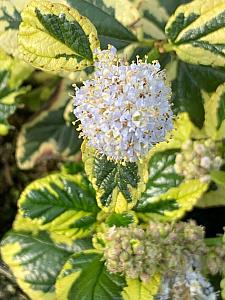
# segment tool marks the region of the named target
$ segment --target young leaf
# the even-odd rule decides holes
[[[120,214],[112,213],[106,220],[106,224],[111,227],[113,226],[120,227],[128,227],[128,225],[133,223],[137,221],[137,219],[134,213],[132,212],[125,212]]]
[[[210,99],[205,102],[205,124],[204,124],[206,132],[211,138],[215,140],[219,140],[223,138],[225,138],[225,84],[221,84],[217,89]]]
[[[28,6],[22,11],[22,22],[19,29],[18,44],[19,42],[19,49],[24,60],[30,63],[34,66],[49,71],[58,71],[62,70],[67,71],[72,71],[81,70],[93,64],[93,50],[99,46],[99,43],[96,30],[92,23],[87,18],[80,15],[77,10],[68,7],[62,4],[52,3],[48,1],[41,1],[34,0],[28,4]]]
[[[187,4],[179,6],[174,15],[169,20],[166,26],[166,34],[173,48],[176,52],[179,58],[189,63],[217,66],[225,66],[225,26],[224,22],[225,10],[225,0],[217,0],[213,1],[209,0],[204,1],[200,0],[196,0]]]
[[[38,228],[65,235],[71,238],[77,238],[84,237],[90,234],[94,227],[96,219],[96,216],[99,210],[97,206],[94,193],[87,180],[80,175],[75,176],[58,173],[35,181],[26,187],[19,200],[19,207],[20,213],[25,217],[39,222]]]
[[[146,167],[140,163],[131,163],[121,164],[110,161],[104,156],[98,155],[95,150],[88,147],[86,141],[82,144],[83,161],[85,166],[85,170],[96,191],[98,206],[106,212],[112,212],[121,213],[133,208],[139,198],[141,193],[144,191],[146,178]]]
[[[81,142],[76,131],[74,126],[70,123],[67,124],[64,118],[64,112],[69,99],[66,82],[62,82],[59,87],[52,100],[49,107],[39,113],[30,121],[24,124],[19,134],[17,142],[16,155],[17,163],[21,169],[28,169],[33,167],[37,162],[45,157],[47,158],[55,155],[63,159],[69,159],[71,158],[75,159],[75,154],[79,151]]]
[[[85,240],[77,241],[73,246],[67,247],[64,239],[55,241],[53,236],[49,235],[49,233],[42,231],[38,233],[34,233],[23,231],[10,231],[3,239],[1,243],[1,254],[4,261],[10,268],[16,278],[17,282],[23,291],[28,295],[30,299],[35,300],[39,299],[46,300],[52,300],[56,299],[55,292],[55,285],[56,279],[64,264],[72,253],[80,251],[89,247],[89,243],[86,243]]]
[[[117,20],[115,14],[115,10],[112,6],[113,2],[111,0],[108,6],[106,1],[79,0],[66,0],[70,5],[79,11],[79,13],[85,16],[90,19],[95,26],[96,27],[101,45],[101,48],[107,48],[108,44],[114,45],[117,49],[121,49],[138,40],[123,24]],[[115,1],[115,5],[119,5],[119,3],[125,1]],[[132,7],[132,2],[128,5]],[[130,8],[125,8],[128,9],[130,14]],[[122,5],[123,9],[124,11],[124,5]]]
[[[90,299],[94,300],[105,299],[122,300],[121,294],[122,290],[126,284],[124,279],[122,276],[108,273],[105,266],[103,261],[101,259],[102,255],[95,251],[85,251],[79,254],[75,254],[68,259],[61,272],[56,283],[56,291],[57,299],[64,300],[90,300]]]
[[[145,283],[144,283],[137,279],[126,279],[127,285],[128,286],[124,288],[122,293],[123,299],[124,300],[134,300],[132,299],[139,300],[154,300],[159,288],[160,284],[160,277],[159,275],[155,275],[149,282]]]

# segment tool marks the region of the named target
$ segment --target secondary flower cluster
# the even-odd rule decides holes
[[[105,264],[109,272],[114,273],[120,273],[130,278],[138,278],[144,282],[148,282],[156,274],[161,274],[161,284],[156,299],[159,300],[182,300],[186,299],[195,300],[215,300],[216,296],[209,282],[201,274],[203,258],[207,252],[207,248],[204,242],[204,231],[202,227],[198,226],[193,222],[187,223],[181,222],[173,224],[154,222],[150,222],[146,229],[140,227],[111,227],[104,235],[105,244],[104,253]]]
[[[106,261],[106,265],[108,270],[113,273],[122,273],[131,278],[139,278],[144,281],[148,281],[155,273],[170,274],[177,273],[178,265],[181,273],[191,261],[194,265],[198,265],[201,257],[205,252],[204,235],[204,231],[202,227],[196,226],[193,222],[187,223],[180,222],[175,224],[152,222],[150,222],[145,230],[140,227],[133,228],[133,227],[124,228],[120,227],[111,227],[105,235],[106,246],[104,252],[104,257]]]
[[[203,182],[208,182],[211,180],[210,173],[213,170],[219,170],[223,163],[223,159],[219,155],[215,142],[210,139],[203,141],[195,141],[189,140],[185,142],[182,146],[181,152],[176,157],[175,169],[177,173],[183,176],[187,179],[192,179],[199,178]]]
[[[110,45],[108,50],[96,50],[96,54],[95,71],[93,75],[93,79],[85,81],[82,87],[76,87],[75,104],[74,114],[80,120],[81,124],[79,128],[83,137],[87,138],[89,146],[94,147],[99,153],[107,156],[107,158],[116,161],[127,161],[134,162],[146,155],[150,148],[157,143],[165,140],[166,132],[172,129],[172,112],[170,106],[169,100],[171,96],[171,89],[166,83],[165,72],[160,70],[160,65],[156,60],[152,65],[137,58],[137,63],[133,62],[129,65],[127,61],[118,57],[116,49]]]

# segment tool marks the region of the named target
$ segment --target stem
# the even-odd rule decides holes
[[[164,53],[165,52],[170,52],[174,51],[173,47],[174,46],[168,43],[167,43],[163,44]]]
[[[147,47],[153,47],[155,42],[157,41],[153,39],[144,39],[136,43],[140,46]]]

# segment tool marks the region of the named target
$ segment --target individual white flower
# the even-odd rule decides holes
[[[97,150],[99,154],[104,154],[109,159],[117,161],[125,161],[134,162],[146,155],[151,148],[156,144],[165,140],[166,133],[173,128],[172,121],[173,117],[169,101],[171,94],[171,89],[166,82],[165,76],[165,72],[160,70],[160,65],[156,60],[152,65],[137,58],[137,63],[133,62],[129,65],[124,59],[120,59],[117,55],[117,51],[113,46],[109,46],[109,50],[96,50],[96,54],[95,71],[93,75],[93,79],[85,81],[82,87],[76,87],[75,104],[74,113],[81,123],[80,127],[81,133],[80,135],[87,139],[89,146],[93,147]]]

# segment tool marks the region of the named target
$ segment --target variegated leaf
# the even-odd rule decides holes
[[[175,13],[169,20],[166,27],[166,34],[172,46],[173,50],[175,50],[179,58],[189,63],[217,66],[225,66],[225,0],[195,0],[189,3],[179,6]]]
[[[93,50],[98,47],[99,43],[96,30],[93,24],[85,17],[80,15],[78,11],[62,4],[54,3],[47,1],[39,1],[35,0],[30,2],[26,8],[22,12],[22,23],[20,24],[18,41],[19,49],[24,60],[30,63],[35,67],[50,71],[58,71],[62,70],[67,71],[71,71],[82,70],[93,63]]]
[[[101,156],[97,154],[95,150],[87,146],[87,142],[85,141],[82,146],[83,159],[86,173],[87,173],[88,177],[96,191],[97,202],[100,208],[107,212],[114,212],[120,213],[134,207],[145,188],[145,184],[147,177],[147,171],[145,165],[139,162],[134,164],[130,162],[125,164],[116,163],[107,159],[106,156]]]
[[[88,236],[94,228],[97,214],[99,210],[95,198],[95,194],[88,181],[80,175],[75,176],[58,173],[35,181],[26,188],[19,199],[19,212],[25,217],[38,222],[38,228],[42,230],[47,230],[50,232],[68,236],[72,239],[84,237]]]

